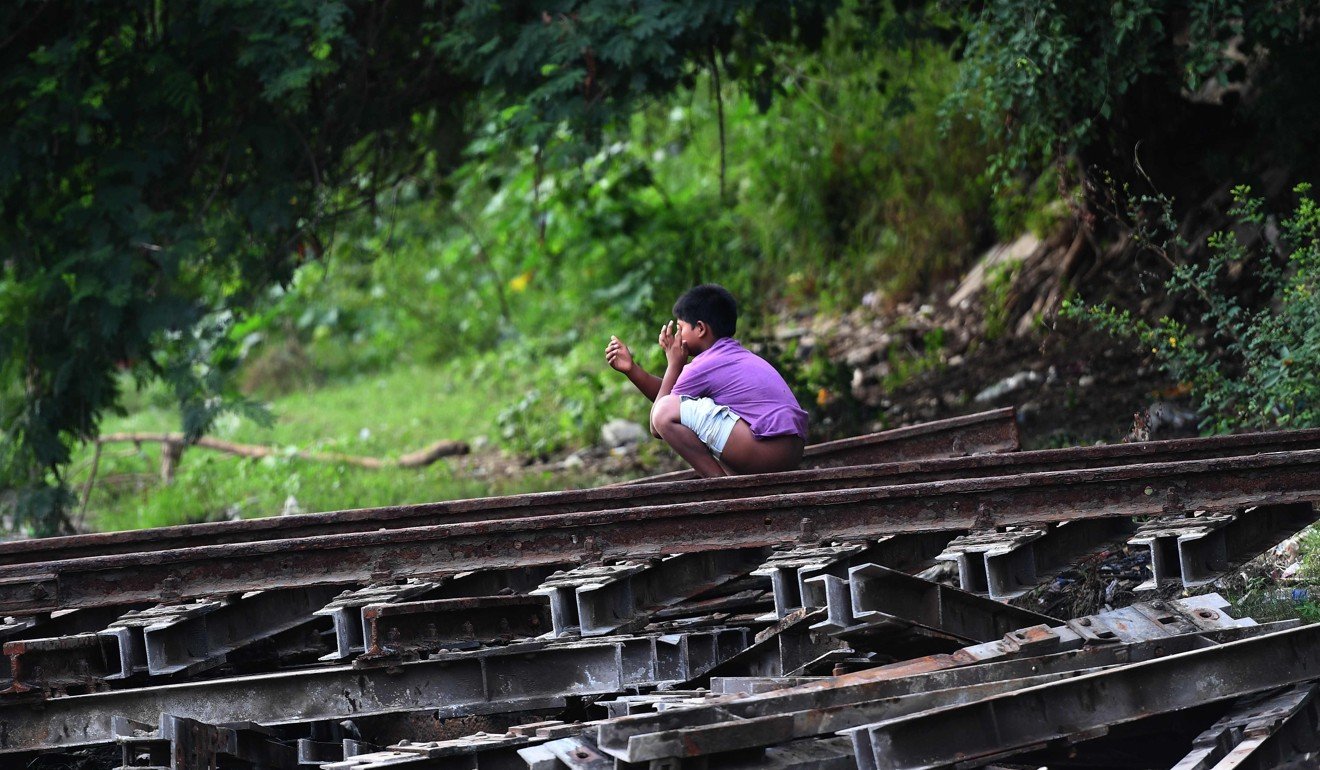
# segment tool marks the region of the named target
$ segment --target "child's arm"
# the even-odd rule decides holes
[[[661,327],[659,338],[659,344],[665,353],[667,361],[667,368],[657,390],[656,398],[670,395],[687,361],[688,354],[679,335],[675,333],[669,321]]]
[[[653,403],[657,397],[661,386],[661,379],[645,371],[640,364],[635,363],[627,346],[613,335],[606,349],[606,361],[613,368],[626,376],[637,389]]]

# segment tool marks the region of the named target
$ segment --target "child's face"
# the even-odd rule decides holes
[[[700,343],[700,336],[696,326],[677,318],[678,335],[684,346],[691,353],[699,352],[701,350]]]

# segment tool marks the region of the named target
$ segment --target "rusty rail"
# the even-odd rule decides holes
[[[858,469],[835,473],[803,471],[765,476],[748,476],[626,488],[618,486],[348,510],[283,517],[271,517],[0,543],[0,566],[6,565],[219,544],[295,538],[470,521],[478,521],[736,497],[865,486],[859,480],[869,478],[871,472]],[[857,443],[874,448],[871,461],[903,460],[903,465],[878,468],[876,479],[894,479],[920,470],[915,461],[949,457],[948,447],[913,448],[904,443],[908,438],[940,435],[942,442],[977,447],[982,451],[1008,452],[1017,449],[1017,432],[1012,409],[1001,409],[964,418],[920,425],[818,446]],[[950,466],[946,472],[956,474],[976,466]],[[1320,430],[1311,444],[1320,447]]]
[[[998,409],[892,429],[871,434],[810,445],[804,450],[803,469],[820,469],[859,465],[919,460],[1016,451],[1020,446],[1015,407]],[[636,485],[696,479],[697,475],[689,469],[632,480],[622,485]]]
[[[485,498],[190,525],[0,543],[0,566],[216,545],[292,539],[444,524],[558,515],[570,513],[877,486],[1111,466],[1207,459],[1320,448],[1320,429],[1188,439],[897,462],[753,476],[743,476]]]
[[[98,606],[314,584],[345,584],[551,563],[646,556],[729,548],[752,548],[799,541],[866,539],[885,534],[967,530],[1092,518],[1146,516],[1197,510],[1229,510],[1267,504],[1312,502],[1320,498],[1320,449],[1247,456],[981,478],[534,517],[97,557],[0,568],[0,613],[31,614],[59,608]]]

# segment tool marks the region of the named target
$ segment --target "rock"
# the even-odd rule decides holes
[[[1077,382],[1078,388],[1089,388],[1095,384],[1096,380],[1094,376],[1088,374],[1080,377]]]
[[[281,511],[279,515],[286,516],[302,514],[304,512],[299,503],[294,495],[291,494],[286,497]]]
[[[964,279],[958,288],[947,300],[948,307],[954,309],[969,305],[972,298],[984,289],[990,269],[1001,264],[1010,264],[1022,262],[1041,247],[1041,241],[1033,235],[1027,233],[1011,244],[998,244],[986,252]]]
[[[478,452],[485,449],[490,445],[490,441],[488,437],[484,435],[480,435],[473,438],[470,443],[473,452]]]
[[[567,469],[575,469],[583,467],[585,463],[580,453],[573,453],[566,457],[561,464],[562,468]]]
[[[645,440],[648,434],[640,424],[618,418],[614,418],[607,421],[601,428],[601,441],[603,445],[613,448],[638,444]]]
[[[1029,385],[1041,382],[1043,378],[1040,373],[1029,370],[1024,370],[1008,377],[982,390],[973,398],[976,403],[986,403],[995,401],[1002,397],[1022,389]]]

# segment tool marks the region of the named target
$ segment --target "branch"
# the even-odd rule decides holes
[[[161,443],[164,447],[165,463],[169,465],[169,469],[162,468],[167,480],[183,449],[192,446],[248,458],[259,458],[287,455],[282,448],[234,443],[204,436],[189,446],[182,433],[115,433],[96,438],[97,447],[107,443]],[[402,455],[396,460],[345,455],[334,453],[293,452],[292,456],[313,461],[343,463],[371,469],[380,469],[388,467],[411,468],[425,467],[446,456],[467,454],[470,446],[465,442],[440,439],[422,450]]]
[[[720,200],[722,204],[726,203],[726,145],[724,108],[721,90],[721,80],[719,66],[713,44],[709,51],[709,59],[713,75],[712,88],[716,103],[719,141],[719,188]]]

